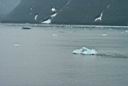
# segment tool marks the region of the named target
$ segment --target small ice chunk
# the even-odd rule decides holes
[[[42,22],[40,23],[46,24],[50,24],[52,20],[50,19],[48,19]]]
[[[108,34],[102,34],[102,36],[108,36]]]
[[[81,47],[83,48],[77,49],[72,51],[73,54],[77,54],[88,55],[96,55],[97,53],[98,52],[94,49],[90,49],[85,47]]]
[[[20,44],[16,43],[12,45],[15,47],[17,47],[22,46]]]
[[[56,12],[56,8],[52,8],[51,10],[52,12]]]

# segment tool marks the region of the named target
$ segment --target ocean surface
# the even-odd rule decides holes
[[[128,84],[128,26],[98,26],[76,25],[49,25],[27,24],[0,24],[0,86],[127,86]],[[82,47],[87,47],[91,49],[95,49],[98,53],[97,55],[76,55],[72,54],[72,51]],[[27,27],[28,29],[23,29]]]

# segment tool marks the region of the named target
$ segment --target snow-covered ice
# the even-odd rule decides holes
[[[98,52],[94,49],[90,49],[85,47],[81,47],[83,48],[77,49],[72,51],[73,54],[77,54],[88,55],[96,55],[97,53]]]
[[[52,18],[56,17],[57,13],[55,13],[51,15],[51,19]]]
[[[49,15],[50,18],[40,23],[46,24],[50,24],[51,23],[53,18],[57,16],[58,13],[56,13],[56,8],[51,8],[51,12],[52,10],[53,14]],[[37,20],[37,17],[39,16],[35,16],[35,20]]]
[[[50,24],[52,20],[50,19],[48,19],[42,22],[40,23],[46,24]]]

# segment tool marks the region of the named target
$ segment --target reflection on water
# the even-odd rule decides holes
[[[119,54],[97,54],[97,56],[110,58],[117,58],[124,59],[128,59],[128,56],[123,55]]]

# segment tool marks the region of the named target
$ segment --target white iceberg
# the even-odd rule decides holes
[[[50,19],[48,19],[42,22],[40,23],[46,24],[50,24],[52,20]]]
[[[81,47],[83,48],[77,49],[72,51],[73,54],[77,54],[88,55],[96,55],[97,53],[98,52],[94,49],[90,49],[85,47]]]

